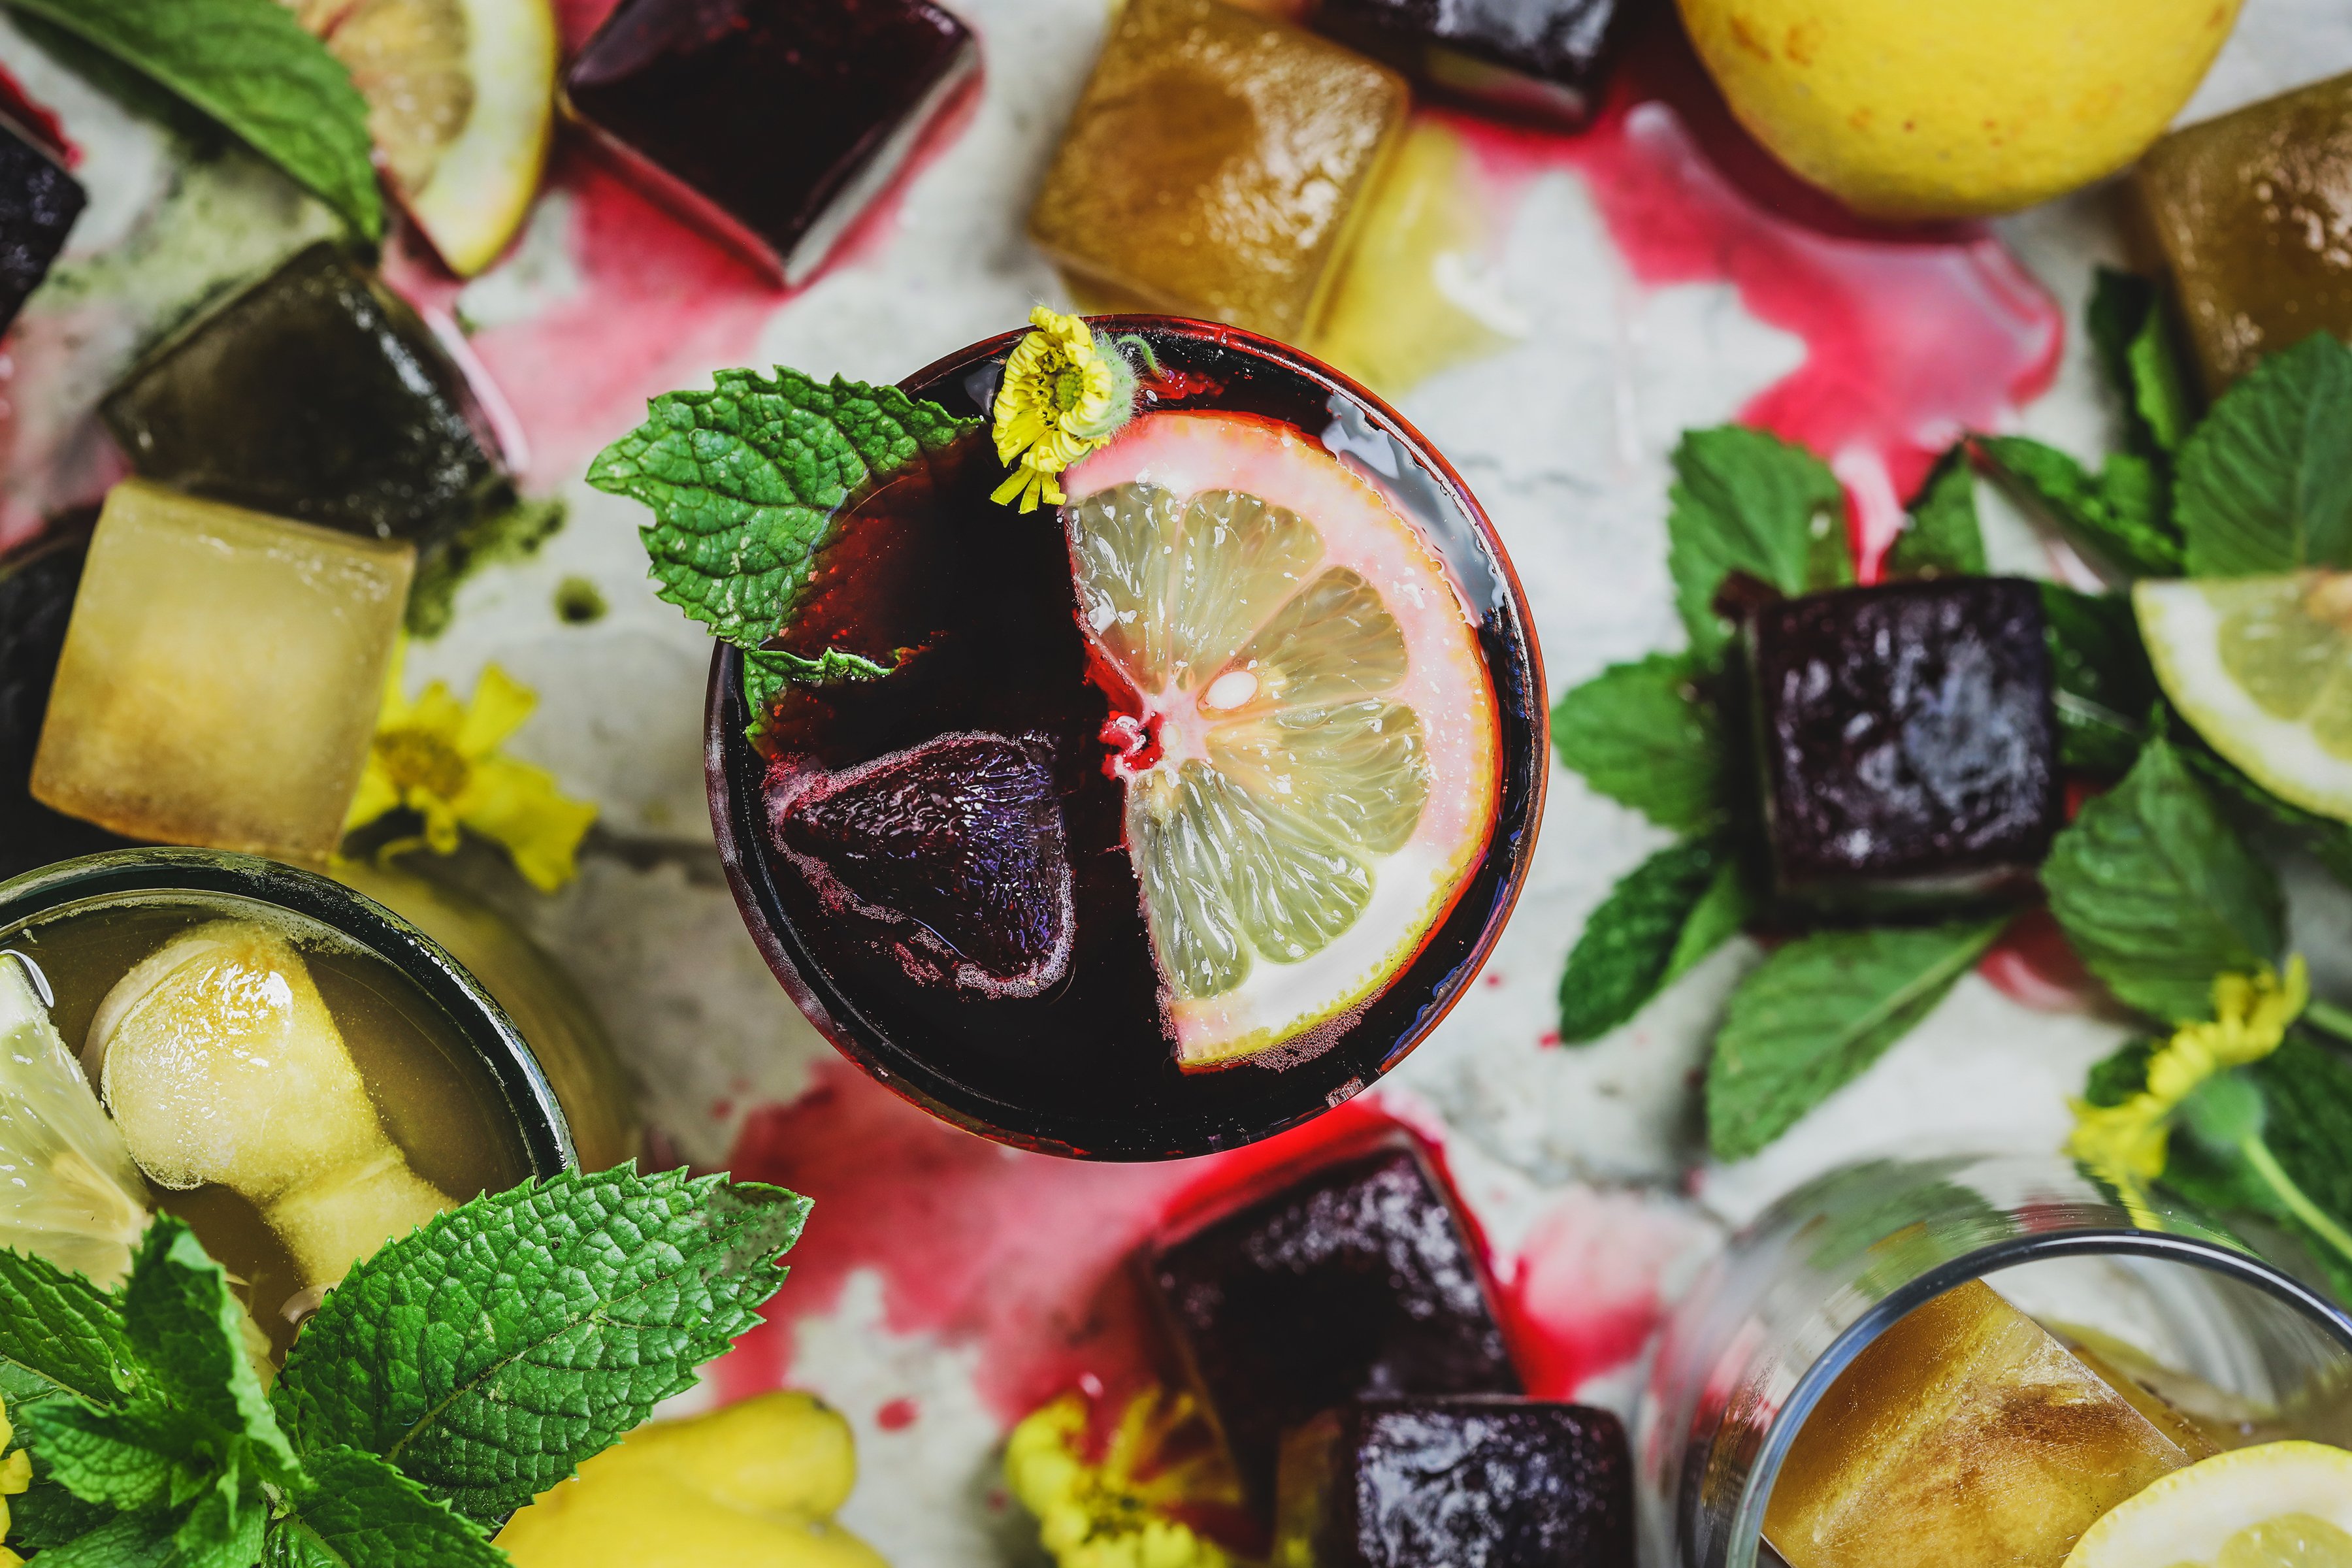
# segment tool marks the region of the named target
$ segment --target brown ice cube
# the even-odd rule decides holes
[[[2352,337],[2352,74],[2328,79],[2173,133],[2154,145],[2138,167],[2136,183],[2152,228],[2168,261],[2208,391],[2217,394],[2267,353],[2288,348],[2319,330]]]
[[[1401,132],[1409,96],[1402,77],[1334,43],[1280,21],[1211,0],[1129,0],[1113,27],[1030,216],[1031,235],[1093,302],[1219,320],[1295,342],[1312,328],[1363,192]]]
[[[2143,1405],[2105,1382],[2054,1337],[1981,1282],[1970,1281],[1916,1310],[1874,1340],[1837,1380],[1798,1435],[1775,1485],[1765,1519],[1768,1541],[1793,1568],[2057,1568],[2096,1518],[2158,1479],[2215,1451],[2192,1427],[2179,1419],[2152,1420]]]

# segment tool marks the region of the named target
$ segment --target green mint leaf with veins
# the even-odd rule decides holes
[[[1827,465],[1803,448],[1760,431],[1736,426],[1686,432],[1672,458],[1678,479],[1670,494],[1668,564],[1694,655],[1710,659],[1728,643],[1731,629],[1712,607],[1715,595],[1729,574],[1742,571],[1789,594],[1850,584],[1854,579],[1845,537],[1843,492]]]
[[[355,1449],[339,1447],[310,1457],[308,1467],[314,1485],[290,1513],[271,1522],[261,1559],[265,1568],[503,1568],[510,1560],[473,1524],[428,1495],[423,1488],[381,1458]]]
[[[2352,350],[2325,331],[2264,361],[2218,401],[2180,450],[2177,498],[2189,575],[2223,576],[2292,571],[2309,566],[2352,567]]]
[[[384,1247],[353,1269],[305,1326],[274,1390],[277,1409],[305,1458],[346,1445],[383,1458],[468,1520],[492,1526],[648,1417],[655,1404],[690,1386],[694,1370],[752,1324],[784,1277],[776,1261],[799,1237],[809,1202],[780,1188],[667,1172],[646,1177],[626,1166],[478,1197]]]
[[[121,1300],[41,1258],[0,1250],[0,1394],[11,1409],[37,1397],[60,1392],[99,1406],[118,1403],[135,1382],[134,1355],[123,1329]]]
[[[1791,942],[1770,954],[1731,995],[1705,1083],[1710,1147],[1718,1158],[1734,1161],[1759,1152],[1834,1091],[1856,1077],[1927,1016],[2000,936],[2005,919],[1924,927],[1822,931]]]
[[[2044,582],[2039,585],[2045,616],[2045,639],[2051,655],[2062,767],[2110,779],[2128,771],[2147,733],[2142,719],[2157,700],[2157,688],[2128,596],[2118,595],[2091,595]]]
[[[893,388],[834,380],[830,385],[781,366],[772,379],[744,369],[716,372],[713,391],[668,393],[652,400],[646,423],[605,448],[590,466],[587,482],[602,490],[639,500],[655,512],[655,522],[640,528],[659,595],[740,648],[754,649],[785,627],[799,606],[841,510],[856,494],[928,457],[979,426]]]
[[[763,731],[773,705],[789,684],[822,685],[877,679],[894,672],[912,650],[895,650],[888,664],[829,647],[814,658],[780,650],[756,649],[743,653],[743,685],[747,709],[754,716],[748,733],[755,742]]]
[[[22,1414],[26,1441],[37,1458],[37,1472],[81,1500],[119,1511],[163,1508],[172,1501],[174,1490],[188,1490],[180,1462],[188,1451],[184,1434],[171,1423],[155,1423],[122,1412],[95,1410],[68,1400],[47,1401]]]
[[[1561,696],[1552,713],[1553,741],[1562,763],[1581,775],[1594,791],[1644,813],[1661,826],[1678,832],[1701,829],[1721,818],[1727,807],[1731,770],[1730,746],[1716,712],[1694,689],[1702,669],[1685,655],[1654,654],[1634,662],[1614,665]]]
[[[175,1521],[168,1516],[152,1513],[119,1514],[71,1541],[43,1548],[37,1560],[42,1568],[184,1568],[184,1561],[174,1540]]]
[[[1686,841],[1658,852],[1622,879],[1590,917],[1568,959],[1559,987],[1560,1040],[1572,1045],[1596,1039],[1633,1016],[1670,979],[1678,953],[1686,968],[1705,953],[1683,954],[1683,942],[1712,890],[1727,873],[1737,887],[1737,868],[1727,843],[1712,837]],[[1718,928],[1710,933],[1716,945],[1730,933]]]
[[[225,1269],[208,1256],[184,1222],[166,1214],[152,1220],[133,1262],[123,1301],[125,1335],[142,1363],[142,1381],[149,1395],[222,1432],[250,1443],[273,1479],[292,1474],[299,1468],[243,1344],[243,1310],[229,1289]]]
[[[1909,523],[1888,550],[1884,565],[1888,575],[1912,577],[1986,575],[1989,568],[1975,498],[1973,473],[1964,447],[1955,446],[1939,458],[1909,508]]]
[[[2072,543],[2108,567],[2130,576],[2175,576],[2183,570],[2183,546],[2169,516],[2163,482],[2145,459],[2130,454],[2116,454],[2095,479],[2068,454],[2021,436],[1978,437],[1972,446],[1994,476],[2028,510],[2041,516]]]
[[[2160,736],[2149,739],[2131,770],[2116,788],[2085,803],[2074,822],[2057,836],[2041,873],[2053,913],[2084,964],[2126,1004],[2161,1019],[2175,1022],[2210,1017],[2211,976],[2223,972],[2249,972],[2277,958],[2284,942],[2283,904],[2275,876],[2233,829],[2173,745]]]
[[[232,132],[332,207],[371,242],[381,239],[385,221],[364,102],[344,67],[276,0],[5,0],[10,7],[62,28],[156,82]]]
[[[2188,365],[2170,326],[2157,285],[2144,277],[2103,267],[2098,268],[2086,314],[2087,331],[2102,366],[2127,412],[2131,448],[2144,457],[2175,454],[2195,424],[2197,402]]]
[[[2177,742],[2183,759],[2203,782],[2211,786],[2225,806],[2243,822],[2282,833],[2305,853],[2312,857],[2339,882],[2352,888],[2352,824],[2309,811],[2282,799],[2203,745],[2191,732]]]

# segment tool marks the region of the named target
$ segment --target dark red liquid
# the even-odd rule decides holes
[[[1472,605],[1497,696],[1504,776],[1495,831],[1458,903],[1412,964],[1318,1055],[1276,1068],[1244,1063],[1210,1073],[1179,1070],[1124,828],[1124,788],[1105,771],[1115,679],[1094,668],[1080,628],[1064,523],[1050,508],[1024,514],[988,499],[1003,474],[983,433],[854,506],[787,646],[809,655],[833,645],[878,658],[914,649],[898,671],[878,681],[791,689],[756,750],[748,742],[739,656],[722,649],[713,676],[714,811],[723,852],[755,938],[805,1010],[850,1057],[937,1113],[1009,1142],[1096,1158],[1165,1158],[1246,1142],[1310,1117],[1354,1094],[1416,1044],[1471,976],[1510,906],[1531,851],[1545,764],[1541,676],[1516,584],[1456,480],[1415,456],[1419,442],[1394,417],[1289,352],[1241,332],[1136,317],[1097,322],[1097,331],[1141,330],[1168,372],[1150,407],[1212,409],[1275,420],[1361,462],[1438,546]],[[1075,942],[1066,974],[1034,995],[1005,995],[917,980],[882,927],[825,899],[803,869],[778,852],[768,817],[771,756],[793,769],[845,770],[951,733],[983,731],[1030,743],[1053,772],[1071,874]],[[982,416],[1011,333],[925,372],[904,385],[961,416]]]

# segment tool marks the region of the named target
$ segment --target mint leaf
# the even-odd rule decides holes
[[[94,1410],[68,1400],[47,1401],[22,1414],[27,1442],[37,1457],[39,1473],[83,1500],[121,1511],[163,1506],[171,1500],[182,1449],[170,1435],[121,1412]]]
[[[1853,1079],[1921,1020],[1991,945],[2007,921],[1996,919],[1917,929],[1888,928],[1821,932],[1794,941],[1775,952],[1733,993],[1705,1084],[1710,1147],[1719,1159],[1738,1160],[1759,1152],[1841,1086]]]
[[[131,1346],[121,1329],[121,1303],[77,1274],[68,1273],[40,1257],[0,1250],[0,1391],[12,1409],[39,1392],[61,1392],[93,1405],[116,1404],[135,1381]]]
[[[2284,942],[2281,896],[2273,875],[2236,834],[2168,741],[2155,736],[2117,787],[2085,803],[2074,823],[2056,836],[2042,873],[2053,913],[2088,968],[2127,1005],[2169,1022],[2210,1016],[2211,979],[2223,971],[2245,972],[2276,959]]]
[[[1964,446],[1956,446],[1940,458],[1911,504],[1908,524],[1885,554],[1885,568],[1889,575],[1913,577],[1985,575],[1989,569],[1974,494],[1974,479]]]
[[[244,1473],[244,1459],[252,1450],[247,1447],[232,1449],[227,1466],[213,1475],[173,1533],[174,1568],[251,1568],[261,1560],[270,1503],[251,1483],[258,1478]]]
[[[500,1568],[510,1560],[475,1526],[427,1495],[424,1489],[384,1460],[356,1449],[339,1447],[310,1457],[308,1466],[314,1486],[291,1514],[271,1523],[262,1559],[266,1568]]]
[[[2185,739],[2179,745],[2185,763],[2242,819],[2250,819],[2284,834],[2302,851],[2309,855],[2340,882],[2352,888],[2352,826],[2339,819],[2316,814],[2280,798],[2201,743]]]
[[[1562,763],[1583,777],[1594,791],[1643,812],[1660,826],[1678,831],[1698,830],[1721,818],[1729,796],[1728,743],[1714,709],[1696,693],[1699,668],[1685,656],[1655,653],[1637,661],[1614,665],[1561,696],[1552,713],[1553,742]]]
[[[823,685],[878,679],[893,672],[912,650],[896,649],[888,665],[832,647],[813,658],[781,650],[755,649],[743,653],[743,686],[747,707],[754,718],[748,732],[755,741],[765,727],[767,717],[786,686],[796,684]]]
[[[1722,854],[1715,876],[1685,922],[1659,985],[1668,986],[1745,929],[1759,911],[1747,873],[1736,851]]]
[[[2157,1041],[2143,1037],[2128,1041],[2090,1068],[2083,1099],[2095,1108],[2110,1108],[2120,1105],[2145,1089],[2148,1063],[2157,1047]]]
[[[1727,643],[1731,631],[1711,605],[1727,574],[1743,571],[1789,594],[1850,584],[1854,577],[1845,538],[1843,492],[1828,467],[1810,452],[1764,432],[1738,426],[1686,431],[1672,458],[1678,479],[1671,493],[1668,563],[1694,654],[1709,659]]]
[[[647,1177],[624,1166],[477,1198],[383,1248],[352,1270],[305,1327],[274,1390],[278,1411],[305,1457],[347,1445],[382,1457],[476,1523],[493,1524],[645,1420],[656,1402],[690,1386],[693,1368],[724,1351],[783,1280],[775,1260],[798,1239],[809,1202],[780,1188],[667,1172]]]
[[[243,1310],[229,1289],[225,1269],[208,1256],[183,1220],[163,1214],[149,1223],[123,1295],[125,1335],[143,1363],[145,1383],[157,1397],[225,1433],[248,1440],[282,1473],[296,1469],[295,1457],[244,1348],[241,1331]]]
[[[1695,839],[1663,849],[1622,879],[1589,919],[1567,961],[1559,988],[1561,1040],[1572,1044],[1594,1040],[1630,1018],[1661,988],[1689,921],[1730,858],[1715,839]]]
[[[782,630],[798,608],[838,514],[857,492],[940,450],[980,422],[956,419],[936,405],[912,400],[898,389],[835,380],[828,385],[781,366],[772,380],[747,370],[719,370],[713,392],[671,392],[651,400],[648,421],[600,453],[588,470],[587,482],[610,493],[632,497],[654,510],[656,521],[640,529],[659,595],[730,642],[751,650]]]
[[[373,161],[367,106],[341,65],[275,0],[5,0],[10,6],[66,30],[150,78],[227,129],[335,209],[372,243],[383,235],[383,207]]]
[[[2188,370],[2155,284],[2141,276],[2102,267],[2096,270],[2094,292],[2086,311],[2089,334],[2103,366],[2126,408],[2132,449],[2145,457],[2176,453],[2194,425],[2196,402]]]
[[[2140,721],[2157,700],[2157,688],[2128,596],[2119,595],[2090,595],[2045,582],[2039,585],[2045,616],[2045,637],[2051,653],[2062,767],[2106,778],[2118,776],[2129,769],[2146,732]]]
[[[2286,352],[2268,358],[2221,397],[2183,447],[2179,457],[2178,506],[2190,575],[2222,576],[2352,565],[2352,350],[2324,331]]]
[[[173,1537],[174,1522],[163,1514],[120,1514],[73,1541],[43,1548],[37,1560],[42,1568],[184,1568]]]
[[[1984,437],[1975,439],[1974,449],[2000,480],[2027,509],[2041,515],[2078,548],[2128,575],[2176,576],[2182,571],[2183,547],[2167,514],[2162,485],[2146,460],[2126,453],[2111,457],[2104,472],[2095,479],[2069,455],[2024,437]]]

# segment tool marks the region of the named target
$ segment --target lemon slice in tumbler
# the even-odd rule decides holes
[[[2158,1480],[2098,1520],[2074,1547],[2063,1568],[2352,1568],[2352,1452],[2312,1442],[2286,1441],[2219,1454]]]
[[[1286,1047],[1303,1054],[1335,1036],[1418,954],[1484,854],[1496,809],[1499,747],[1495,694],[1471,621],[1440,557],[1371,484],[1294,432],[1244,416],[1148,414],[1064,479],[1080,610],[1099,653],[1139,695],[1141,714],[1113,717],[1114,773],[1127,782],[1126,832],[1184,1068],[1213,1068]]]
[[[2352,820],[2352,574],[2309,573],[2230,579],[2144,580],[2134,587],[2134,605],[2156,674],[2168,696],[2214,749],[2277,795],[2314,812]]]
[[[33,972],[14,956],[0,953],[0,1170],[14,1179],[0,1183],[0,1247],[35,1254],[109,1289],[122,1281],[147,1220],[146,1186],[120,1131],[105,1113],[32,984]]]

